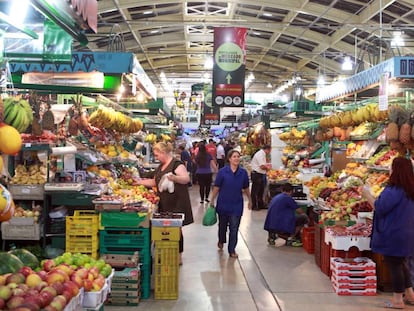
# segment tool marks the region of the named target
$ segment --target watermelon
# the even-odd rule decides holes
[[[8,273],[14,273],[21,269],[24,265],[22,261],[16,256],[12,254],[5,252],[0,252],[0,264],[1,262],[0,269],[0,275]]]
[[[18,257],[24,265],[25,266],[27,266],[33,269],[37,269],[35,268],[39,267],[39,261],[37,257],[32,253],[29,251],[25,249],[14,249],[7,252],[10,254],[12,254]]]

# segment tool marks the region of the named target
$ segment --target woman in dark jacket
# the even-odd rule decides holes
[[[199,186],[200,199],[200,203],[204,203],[204,201],[209,202],[208,198],[209,198],[212,182],[213,170],[216,170],[217,168],[215,161],[212,157],[207,151],[204,143],[200,143],[198,152],[195,161],[197,166],[196,173],[197,179]]]
[[[414,175],[411,160],[402,157],[398,157],[393,160],[390,172],[390,177],[387,185],[377,199],[374,198],[368,189],[364,187],[362,194],[374,208],[374,216],[371,241],[371,248],[373,252],[382,254],[386,264],[390,272],[393,289],[393,297],[391,301],[386,301],[384,307],[388,308],[399,309],[404,308],[404,303],[410,305],[414,305],[414,294],[410,275],[407,264],[407,258],[414,255]]]

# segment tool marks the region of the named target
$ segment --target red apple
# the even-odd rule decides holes
[[[15,287],[17,288],[13,288],[12,291],[12,296],[22,296],[26,293],[25,292],[22,288]]]
[[[54,260],[52,259],[47,259],[43,261],[43,265],[42,266],[43,270],[45,270],[47,272],[51,270],[52,268],[56,266],[56,264]]]
[[[19,288],[23,290],[25,292],[27,292],[29,290],[29,286],[24,283],[20,283],[22,284],[18,284],[17,288]]]
[[[55,296],[49,291],[42,291],[41,293],[40,291],[39,298],[41,299],[42,303],[42,307],[49,305],[51,301],[52,301]]]
[[[25,277],[22,273],[18,272],[17,272],[9,275],[6,279],[6,284],[13,283],[20,284],[25,282]]]
[[[49,292],[50,293],[52,297],[54,297],[58,295],[56,289],[54,287],[50,286],[47,286],[41,290],[41,293],[45,292]]]
[[[100,273],[100,271],[98,267],[95,266],[91,267],[88,271],[89,273],[93,275],[94,279],[97,278],[97,277]]]
[[[66,264],[60,264],[56,266],[51,270],[57,270],[61,271],[65,273],[69,276],[74,272],[74,269],[68,265]]]
[[[48,272],[48,273],[45,280],[49,285],[53,283],[59,282],[62,283],[70,278],[64,273],[64,272],[56,270]]]
[[[42,306],[41,307],[42,302],[39,296],[37,294],[36,296],[32,296],[26,297],[25,298],[24,306],[28,306],[31,310],[35,311],[39,311],[40,310]]]
[[[82,279],[86,279],[88,274],[88,269],[82,267],[78,269],[74,272],[74,274],[80,276]]]
[[[84,287],[85,291],[91,291],[93,287],[93,281],[89,280],[90,279],[85,279],[84,282]]]
[[[79,292],[79,288],[80,288],[75,282],[71,281],[67,281],[63,283],[64,289],[64,290],[69,289],[73,294],[73,296],[76,296]]]
[[[33,269],[27,266],[25,266],[21,268],[18,272],[22,273],[26,278],[29,274],[31,274],[35,272],[32,270]]]
[[[7,302],[6,304],[8,309],[14,309],[23,304],[25,300],[26,299],[22,296],[12,296]]]
[[[78,275],[76,275],[75,273],[71,275],[70,280],[75,283],[78,287],[79,288],[83,287],[83,283],[84,283],[83,279]]]
[[[46,306],[42,309],[45,311],[59,311],[57,309],[49,304],[49,305]]]
[[[44,282],[45,281],[47,274],[48,273],[44,270],[41,270],[36,273],[41,277],[41,278]]]
[[[73,292],[69,289],[65,289],[62,293],[61,295],[65,297],[66,299],[66,301],[70,301],[74,296],[73,296]]]
[[[62,311],[66,305],[67,301],[65,297],[66,296],[61,295],[57,295],[59,296],[53,297],[55,298],[51,301],[50,306],[54,307],[58,311]]]
[[[5,302],[5,300],[1,298],[0,299],[0,310],[4,310],[6,305]]]
[[[8,274],[3,274],[5,275],[0,275],[0,285],[5,285],[6,283],[6,281]]]
[[[57,295],[61,295],[64,289],[63,284],[64,283],[58,282],[54,282],[56,283],[52,283],[51,286],[56,290],[57,294]]]
[[[33,288],[39,292],[44,288],[49,285],[48,284],[48,283],[44,281],[41,281],[38,285]]]

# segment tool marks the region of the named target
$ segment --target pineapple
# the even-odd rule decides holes
[[[400,126],[399,133],[399,141],[404,145],[408,144],[410,142],[411,136],[411,128],[410,119],[411,113],[410,111],[406,109],[402,109],[400,115],[398,122]]]
[[[386,129],[386,141],[389,142],[394,141],[398,141],[399,139],[399,132],[398,121],[400,113],[401,108],[395,105],[390,107],[389,114],[389,122]]]

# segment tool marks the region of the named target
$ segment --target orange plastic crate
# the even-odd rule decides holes
[[[312,254],[316,253],[315,252],[315,227],[304,227],[302,231],[302,239],[303,247],[307,253]]]

